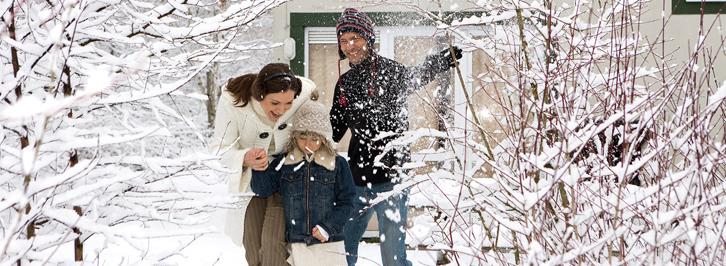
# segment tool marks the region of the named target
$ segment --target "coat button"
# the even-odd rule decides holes
[[[287,128],[288,125],[286,124],[282,124],[278,126],[278,130],[285,130],[283,129]]]
[[[269,133],[268,132],[264,132],[260,134],[259,137],[259,138],[264,139],[268,137],[269,135]]]

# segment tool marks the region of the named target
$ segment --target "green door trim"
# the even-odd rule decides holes
[[[304,75],[305,46],[305,27],[328,27],[336,25],[336,20],[340,13],[290,13],[290,37],[295,40],[295,53],[296,55],[294,59],[290,61],[290,66],[293,72],[300,76]]]
[[[694,15],[701,14],[701,8],[703,4],[703,14],[719,14],[726,9],[726,2],[686,2],[686,0],[671,0],[672,4],[672,14],[677,15],[688,15],[686,14]]]
[[[305,28],[310,27],[335,27],[340,13],[290,13],[290,37],[295,40],[295,52],[296,56],[290,63],[292,71],[298,75],[304,75],[305,45]],[[433,21],[415,12],[366,12],[374,22],[376,26],[430,26],[434,25]],[[447,21],[482,14],[482,12],[445,12],[444,16],[448,18]]]

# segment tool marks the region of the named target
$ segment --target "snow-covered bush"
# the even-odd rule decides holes
[[[398,143],[409,143],[423,135],[437,137],[450,144],[436,151],[428,150],[430,160],[442,162],[433,172],[414,176],[407,181],[414,193],[412,205],[435,206],[434,218],[426,221],[438,227],[432,233],[418,228],[412,233],[433,238],[427,244],[447,252],[451,261],[460,265],[492,264],[697,264],[710,265],[723,263],[726,256],[726,215],[724,207],[726,149],[724,134],[726,84],[717,79],[712,65],[720,53],[707,53],[702,42],[711,25],[702,25],[698,32],[701,42],[690,48],[688,62],[678,62],[662,43],[670,41],[661,35],[656,39],[645,39],[639,29],[649,21],[640,20],[646,12],[654,12],[648,1],[567,1],[563,2],[478,1],[485,14],[451,22],[439,14],[416,10],[433,19],[468,49],[484,53],[493,63],[482,67],[483,73],[474,78],[490,103],[490,121],[484,121],[478,116],[469,116],[473,133],[452,128],[425,134],[420,130],[409,132]],[[469,110],[477,110],[475,98],[469,98]],[[668,17],[648,23],[667,24]],[[453,152],[464,146],[470,153]],[[478,36],[467,30],[473,27],[479,30]]]
[[[160,237],[202,234],[209,230],[189,228],[205,221],[199,213],[207,213],[221,206],[232,206],[238,199],[213,195],[177,184],[182,180],[195,180],[204,184],[213,184],[221,181],[211,170],[219,168],[214,157],[205,152],[205,127],[196,125],[184,102],[205,100],[206,96],[197,92],[195,77],[214,63],[234,62],[246,58],[246,51],[268,46],[266,41],[239,39],[251,23],[265,12],[285,1],[241,1],[232,3],[202,0],[166,1],[49,1],[34,0],[30,1],[3,1],[0,7],[2,22],[0,29],[0,195],[0,264],[58,262],[72,259],[103,265],[102,250],[114,243],[125,242],[140,250],[138,242]],[[138,257],[127,258],[123,263],[153,263],[167,259],[184,246],[169,246]],[[83,250],[83,243],[92,237],[99,245]],[[161,223],[168,230],[160,231],[151,228]]]

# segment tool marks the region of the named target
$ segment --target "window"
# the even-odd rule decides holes
[[[703,14],[718,14],[726,11],[726,0],[705,0],[702,2],[699,0],[672,0],[672,14],[701,14],[701,7],[703,7]]]

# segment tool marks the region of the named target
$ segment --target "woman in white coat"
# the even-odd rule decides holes
[[[311,93],[315,88],[315,84],[308,79],[293,75],[287,64],[273,63],[262,68],[258,74],[247,74],[231,79],[224,88],[217,107],[212,148],[217,154],[221,154],[222,163],[227,167],[238,171],[230,179],[230,192],[250,192],[249,187],[252,169],[260,170],[266,168],[269,162],[267,154],[276,154],[282,152],[288,141],[291,127],[289,121],[293,114],[302,103],[310,98]],[[242,233],[242,210],[229,213],[224,230],[238,246],[241,241],[245,249],[247,262],[249,266],[266,265],[286,265],[287,252],[284,236],[284,213],[279,193],[267,198],[253,197],[248,204],[244,216],[244,233]]]

